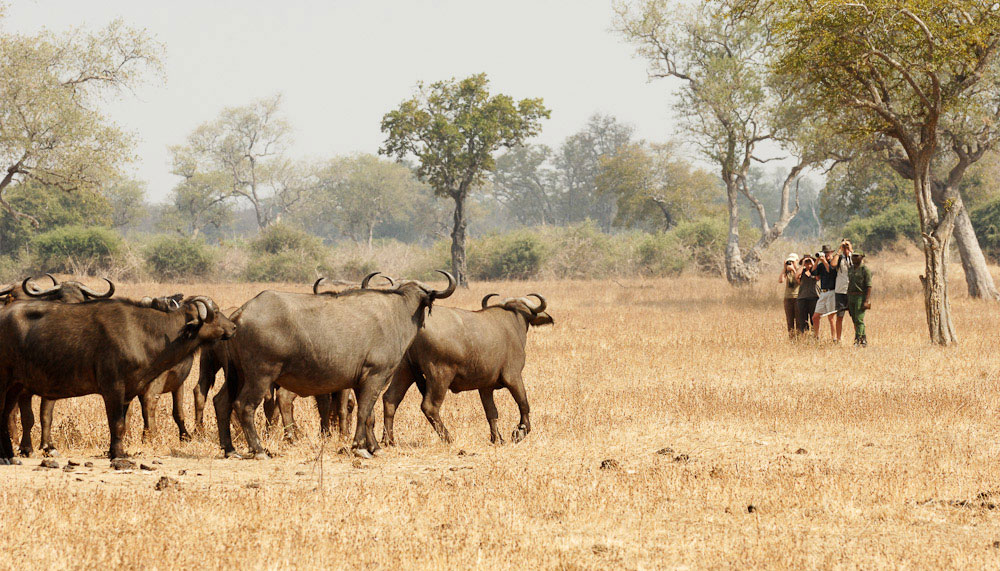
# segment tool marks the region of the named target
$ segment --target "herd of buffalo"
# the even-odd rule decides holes
[[[497,294],[486,295],[477,311],[433,305],[456,291],[456,281],[448,272],[438,271],[448,279],[448,287],[438,291],[419,281],[395,281],[384,275],[388,287],[369,286],[378,271],[365,277],[359,286],[338,291],[320,291],[322,278],[314,284],[312,294],[264,291],[227,315],[209,297],[177,295],[137,300],[113,298],[115,287],[109,279],[107,292],[98,292],[74,281],[59,282],[51,275],[52,286],[42,290],[30,279],[0,288],[0,393],[4,423],[0,421],[0,464],[18,464],[11,440],[13,409],[18,406],[23,433],[18,451],[23,457],[32,454],[32,395],[40,396],[41,451],[55,454],[51,433],[53,403],[59,399],[98,394],[103,398],[109,424],[111,460],[124,456],[123,439],[129,403],[139,397],[146,431],[151,430],[156,401],[163,392],[173,395],[173,416],[183,441],[190,438],[183,415],[183,386],[200,348],[200,378],[194,390],[196,422],[200,429],[206,399],[220,369],[225,382],[213,399],[220,443],[227,457],[238,456],[231,440],[231,417],[237,416],[252,456],[267,457],[254,423],[255,410],[263,401],[268,419],[281,418],[286,430],[293,429],[292,402],[296,396],[315,396],[324,434],[334,420],[342,434],[350,436],[349,417],[356,406],[357,418],[352,447],[355,454],[368,459],[380,450],[374,434],[374,404],[383,390],[384,426],[382,445],[394,445],[393,418],[410,385],[416,384],[422,395],[422,411],[442,440],[451,440],[439,413],[446,392],[479,391],[493,443],[503,443],[493,391],[507,387],[519,408],[520,420],[511,437],[517,443],[530,432],[529,407],[521,374],[525,361],[526,334],[529,327],[553,323],[544,298],[537,294],[491,302]]]

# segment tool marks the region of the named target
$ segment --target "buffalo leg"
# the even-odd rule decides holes
[[[356,429],[352,445],[355,454],[368,459],[379,449],[379,445],[374,435],[373,424],[373,409],[378,396],[389,382],[390,373],[382,373],[374,374],[370,373],[362,377],[356,392],[357,396],[358,411]]]
[[[350,418],[353,411],[356,407],[353,390],[346,389],[335,393],[334,397],[337,401],[338,420],[339,430],[342,436],[346,438],[351,436]]]
[[[220,367],[216,360],[214,359],[210,348],[206,347],[201,350],[199,361],[199,380],[193,391],[196,430],[203,433],[204,429],[203,418],[208,393],[216,381],[217,373]]]
[[[330,424],[333,408],[333,404],[334,394],[323,394],[314,396],[320,421],[320,433],[321,437],[327,437],[331,436]]]
[[[498,426],[498,413],[494,399],[494,389],[480,389],[479,393],[490,429],[490,438],[492,443],[497,444],[505,444]]]
[[[246,440],[252,455],[266,459],[269,455],[262,444],[254,424],[254,412],[266,395],[271,383],[269,382],[263,384],[264,389],[260,389],[261,385],[251,380],[245,380],[236,398],[233,403],[233,407],[238,416]]]
[[[21,439],[19,447],[19,454],[23,457],[30,457],[33,451],[31,436],[31,432],[34,424],[34,416],[32,410],[32,395],[27,392],[22,392],[18,398],[17,403],[20,413],[21,435]]]
[[[156,409],[158,405],[159,393],[154,394],[153,391],[148,390],[140,396],[140,404],[143,421],[143,426],[142,441],[147,442],[151,436],[155,428],[155,420]]]
[[[117,458],[125,457],[123,446],[123,441],[126,425],[126,418],[127,412],[130,402],[122,395],[118,394],[104,395],[105,406],[109,425],[110,439],[109,458],[113,460]]]
[[[450,378],[445,382],[440,382],[440,379],[431,379],[421,404],[421,409],[424,414],[441,439],[449,443],[452,441],[451,437],[440,416],[440,410],[445,396],[447,392],[447,387],[451,380]]]
[[[14,453],[10,431],[10,424],[8,420],[17,402],[21,390],[19,386],[9,388],[0,395],[3,400],[0,404],[0,410],[3,421],[0,425],[0,464],[6,465],[11,464],[20,464],[21,462],[14,457]]]
[[[275,390],[275,399],[280,416],[285,440],[291,442],[296,439],[299,433],[294,417],[294,400],[298,397],[295,393],[279,387]]]
[[[172,393],[172,415],[179,432],[179,437],[180,441],[185,442],[190,441],[191,437],[186,429],[185,424],[183,404],[183,384],[175,389]]]
[[[238,456],[232,442],[231,427],[231,418],[233,411],[233,407],[232,398],[230,393],[231,387],[230,382],[227,380],[220,391],[213,397],[213,403],[216,413],[217,422],[220,445],[222,448],[226,457],[231,457]]]
[[[383,395],[383,431],[382,444],[386,446],[395,446],[394,431],[394,414],[409,388],[414,383],[414,376],[409,366],[404,363],[396,370],[388,388]]]
[[[506,383],[508,388],[518,407],[520,415],[520,420],[518,425],[512,433],[512,442],[517,443],[524,439],[531,429],[529,416],[530,410],[524,386],[520,374],[512,375],[512,379]]]
[[[55,400],[51,400],[42,398],[39,407],[39,413],[41,430],[40,449],[45,456],[58,456],[57,452],[52,439],[52,428]]]

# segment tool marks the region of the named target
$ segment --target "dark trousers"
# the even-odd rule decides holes
[[[799,298],[797,302],[796,329],[801,333],[811,330],[811,317],[815,310],[818,298]]]
[[[797,305],[797,299],[793,298],[784,298],[784,309],[786,320],[787,331],[790,333],[794,331],[796,327]]]

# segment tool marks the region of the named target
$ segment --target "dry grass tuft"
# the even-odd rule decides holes
[[[134,413],[127,448],[155,470],[110,471],[101,456],[108,439],[99,398],[91,397],[58,403],[54,435],[66,458],[96,466],[36,471],[38,457],[19,467],[0,467],[5,515],[0,528],[11,567],[308,567],[532,568],[795,567],[996,567],[1000,559],[999,395],[994,335],[996,306],[967,300],[958,267],[952,272],[955,318],[962,344],[949,350],[928,346],[918,282],[919,262],[906,260],[900,265],[875,262],[877,292],[869,319],[871,347],[864,351],[823,342],[785,340],[778,285],[768,278],[749,290],[734,290],[717,279],[686,277],[675,280],[477,284],[446,303],[473,308],[488,290],[515,295],[537,290],[547,296],[557,325],[531,331],[526,376],[535,430],[522,444],[492,447],[477,394],[449,395],[442,415],[457,441],[442,445],[420,414],[417,390],[408,395],[397,416],[398,447],[379,459],[361,462],[337,453],[340,442],[320,440],[313,404],[297,400],[297,415],[305,436],[293,445],[272,434],[266,444],[282,456],[268,461],[222,461],[215,439],[214,414],[208,414],[208,434],[179,444],[169,413],[169,398],[160,399],[160,429],[149,444],[139,442],[141,419]],[[120,287],[123,295],[163,295],[180,291],[210,295],[223,307],[239,305],[264,287],[256,284],[133,284]],[[497,400],[508,433],[517,419],[513,401],[503,392]],[[279,288],[306,292],[305,285]]]

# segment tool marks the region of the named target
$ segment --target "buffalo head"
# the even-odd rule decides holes
[[[536,293],[531,293],[524,297],[510,298],[505,299],[495,306],[520,313],[524,315],[528,323],[533,326],[549,325],[554,323],[553,318],[545,311],[547,307],[547,303],[544,297]],[[481,304],[483,309],[490,307],[489,302],[492,297],[499,296],[495,293],[491,293],[484,297]],[[537,303],[533,303],[529,298],[533,297],[537,299]]]

